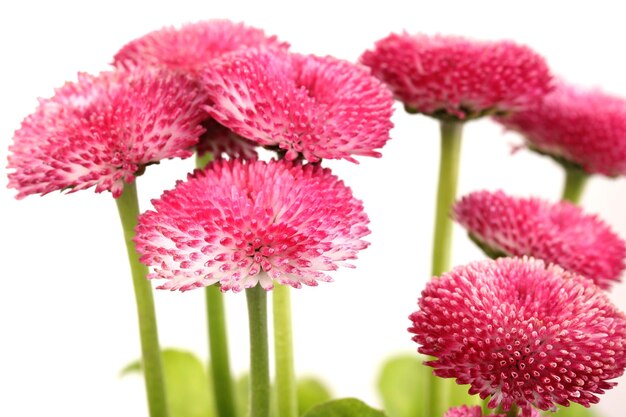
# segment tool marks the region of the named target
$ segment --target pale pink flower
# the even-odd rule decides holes
[[[353,156],[358,155],[379,157],[380,153],[374,150],[383,146],[389,138],[393,100],[389,91],[363,67],[330,57],[291,55],[280,51],[260,50],[246,50],[226,56],[206,71],[204,79],[213,103],[207,107],[208,112],[219,122],[240,135],[264,146],[274,147],[284,150],[286,159],[292,160],[302,156],[309,161],[316,162],[323,158],[355,160]]]
[[[160,199],[152,201],[156,211],[148,211],[139,218],[136,241],[142,262],[155,268],[148,278],[168,280],[158,288],[182,291],[219,283],[223,291],[229,290],[238,291],[258,284],[269,291],[276,282],[298,288],[303,284],[312,286],[331,279],[327,272],[335,270],[340,266],[352,266],[345,261],[356,258],[357,252],[369,245],[361,238],[369,233],[368,220],[361,202],[353,197],[350,189],[327,169],[312,165],[273,160],[269,162],[230,160],[211,163],[204,171],[197,171],[184,182],[179,182],[174,190],[165,192]]]
[[[518,198],[509,196],[500,191],[496,192],[481,191],[469,194],[456,203],[453,208],[453,216],[486,251],[505,256],[519,256],[528,255],[560,266],[565,269],[593,280],[601,288],[608,289],[619,280],[625,266],[626,245],[622,239],[614,233],[608,225],[594,215],[585,214],[581,208],[568,202],[551,203],[537,198]]]
[[[526,258],[501,258],[495,261],[490,259],[457,268],[428,283],[418,302],[419,310],[411,315],[413,340],[420,345],[418,352],[435,357],[426,364],[433,367],[436,376],[455,378],[458,384],[470,384],[469,394],[478,394],[484,399],[490,396],[489,408],[500,406],[506,411],[515,403],[526,417],[532,415],[532,406],[544,410],[554,410],[556,404],[568,406],[571,401],[587,407],[599,401],[598,395],[615,385],[611,380],[622,375],[626,364],[626,318],[593,282],[578,275],[572,274],[555,265],[546,266],[543,261]]]
[[[378,41],[373,50],[365,52],[360,59],[362,63],[372,68],[372,73],[386,83],[399,101],[403,102],[407,110],[422,113],[440,118],[465,120],[489,114],[501,114],[520,109],[538,101],[550,90],[551,76],[545,60],[529,48],[509,41],[476,41],[454,36],[442,36],[412,35],[404,33],[391,35]]]
[[[281,42],[274,36],[267,36],[263,30],[226,20],[216,19],[183,25],[181,28],[168,27],[152,32],[125,45],[114,57],[114,64],[118,66],[132,65],[165,66],[171,69],[180,70],[197,75],[215,59],[227,53],[246,48],[263,47],[288,48],[288,44]]]
[[[552,93],[546,96],[544,100],[525,110],[497,120],[509,129],[517,131],[523,135],[529,148],[544,154],[550,155],[559,160],[563,160],[580,166],[589,173],[595,173],[611,176],[626,175],[626,100],[605,93],[599,90],[585,89],[560,82]]]
[[[109,189],[116,198],[122,193],[124,184],[131,182],[150,164],[157,163],[162,159],[191,156],[191,150],[204,130],[200,124],[207,116],[201,107],[206,101],[206,95],[198,93],[197,83],[184,75],[155,70],[135,69],[104,72],[97,76],[79,73],[77,82],[69,82],[55,92],[53,98],[41,99],[37,110],[25,119],[15,134],[8,166],[15,172],[9,173],[9,187],[19,190],[17,199],[32,194],[45,194],[58,190],[75,191],[95,186],[98,193]]]

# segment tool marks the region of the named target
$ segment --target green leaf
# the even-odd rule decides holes
[[[570,407],[559,407],[557,413],[547,413],[553,417],[601,417],[593,408],[586,408],[578,404],[570,403]]]
[[[430,375],[433,369],[423,364],[425,357],[414,354],[402,354],[389,359],[384,363],[378,379],[378,387],[384,407],[390,417],[416,417],[427,416],[429,412],[428,396]],[[449,384],[451,395],[451,401],[449,406],[459,406],[465,404],[478,404],[479,399],[468,394],[468,385],[459,385],[452,379],[444,379],[445,383]]]
[[[303,417],[386,417],[386,414],[379,410],[370,407],[358,399],[352,398],[347,398],[345,399],[333,400],[313,407],[304,414]]]
[[[308,377],[304,378],[297,379],[297,388],[298,414],[301,416],[312,407],[330,400],[332,396],[329,389],[319,380],[313,377]]]
[[[215,417],[216,415],[213,397],[207,370],[200,360],[192,353],[185,351],[173,349],[165,349],[162,353],[163,357],[164,375],[171,417]],[[141,372],[141,361],[134,361],[121,371],[122,376],[133,373]]]

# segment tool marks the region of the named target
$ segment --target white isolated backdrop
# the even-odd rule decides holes
[[[597,86],[626,97],[626,61],[623,45],[626,33],[621,2],[528,1],[522,2],[470,1],[388,1],[383,2],[211,1],[34,1],[24,0],[0,4],[0,160],[5,161],[13,132],[36,106],[36,97],[46,97],[79,71],[96,72],[106,69],[115,52],[126,42],[160,27],[213,18],[227,18],[260,27],[292,44],[292,50],[354,60],[375,41],[393,31],[456,34],[482,39],[512,39],[529,45],[545,56],[555,72],[581,84]],[[14,417],[48,415],[79,416],[147,416],[142,380],[138,377],[119,378],[119,369],[140,355],[131,282],[115,205],[110,195],[84,191],[69,195],[32,196],[21,201],[14,200],[15,190],[0,189],[0,255],[2,262],[0,301],[0,415]],[[375,385],[380,363],[392,353],[416,351],[406,329],[420,291],[429,277],[432,225],[439,144],[437,123],[422,116],[409,116],[397,105],[391,141],[383,148],[383,159],[360,158],[361,163],[327,162],[364,202],[371,221],[371,247],[361,253],[356,269],[335,272],[335,282],[293,292],[296,363],[298,373],[322,376],[338,396],[356,396],[379,406]],[[561,170],[547,159],[523,151],[511,156],[511,145],[521,142],[516,134],[506,134],[488,119],[466,125],[459,194],[479,189],[504,189],[513,194],[559,198],[563,179]],[[183,294],[158,291],[156,297],[162,346],[190,349],[205,359],[207,348],[202,290]],[[583,203],[588,210],[599,214],[626,238],[626,180],[592,179]],[[193,161],[167,161],[149,168],[139,182],[142,209],[150,208],[150,201],[192,169]],[[248,366],[246,310],[243,294],[227,294],[230,340],[234,370],[241,374]],[[624,378],[621,385],[606,394],[599,407],[606,417],[622,417],[626,387]],[[457,226],[455,230],[454,265],[483,257]],[[613,300],[626,310],[626,287],[622,283],[611,292]]]

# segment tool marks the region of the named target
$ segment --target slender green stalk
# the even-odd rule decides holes
[[[246,293],[248,308],[250,339],[250,373],[249,404],[248,417],[268,417],[269,413],[270,399],[269,354],[267,324],[267,297],[266,292],[258,283],[255,287],[246,289]]]
[[[589,175],[586,171],[578,167],[564,166],[565,172],[565,182],[561,200],[567,200],[575,204],[579,203],[583,194]]]
[[[275,362],[277,406],[277,417],[297,417],[298,411],[294,365],[291,314],[290,288],[286,285],[276,285],[273,290],[272,294],[273,300],[273,308],[275,355]]]
[[[207,320],[209,340],[209,349],[211,364],[212,385],[218,414],[221,417],[234,417],[237,415],[234,389],[234,381],[231,371],[228,344],[226,317],[224,302],[224,296],[216,285],[205,287],[205,293]],[[213,159],[211,153],[205,153],[202,157],[196,156],[196,168],[203,168]]]
[[[449,215],[451,207],[455,200],[457,189],[462,136],[463,122],[455,121],[440,121],[441,145],[438,186],[432,261],[432,276],[438,276],[449,270],[450,266],[453,223]],[[443,416],[447,410],[451,397],[450,386],[447,381],[432,375],[430,379],[429,402],[431,416]]]
[[[519,410],[518,406],[514,403],[513,403],[508,411],[507,410],[506,414],[500,405],[496,410],[494,414],[504,414],[508,417],[517,417],[519,414]]]
[[[142,352],[142,366],[146,387],[150,417],[168,417],[168,411],[161,353],[159,345],[156,318],[151,284],[146,278],[149,269],[141,263],[133,241],[139,210],[137,195],[136,182],[125,185],[123,193],[116,201],[119,214],[123,229],[132,276],[137,308]]]
[[[217,412],[220,417],[233,417],[237,416],[234,389],[234,383],[231,372],[227,337],[224,298],[218,286],[212,285],[205,288],[208,326],[210,358],[211,358],[211,371],[213,382],[213,388],[215,399]]]
[[[451,207],[455,200],[457,190],[461,145],[463,123],[456,121],[440,121],[441,137],[441,146],[438,187],[432,262],[432,275],[437,276],[448,270],[450,266],[452,235],[452,221],[449,216]]]

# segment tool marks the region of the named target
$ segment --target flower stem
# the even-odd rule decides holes
[[[123,193],[116,201],[119,214],[123,229],[132,276],[137,308],[142,352],[142,367],[145,380],[148,401],[149,413],[151,417],[168,417],[168,412],[161,353],[159,345],[154,303],[151,284],[147,279],[148,269],[145,265],[141,264],[133,240],[139,212],[136,183],[125,184]]]
[[[519,414],[519,409],[518,407],[514,402],[506,413],[505,412],[500,405],[496,410],[494,414],[499,415],[504,414],[508,417],[517,417]]]
[[[274,330],[276,386],[277,402],[277,417],[297,417],[298,413],[293,352],[291,313],[290,288],[286,285],[276,285],[273,290],[273,308]]]
[[[209,342],[209,349],[211,365],[211,372],[213,383],[213,390],[216,403],[217,413],[220,417],[234,417],[237,415],[236,410],[236,404],[234,392],[234,380],[231,372],[229,354],[224,297],[217,285],[212,285],[205,288],[205,295]],[[211,153],[207,152],[202,156],[196,156],[196,168],[203,168],[213,159]]]
[[[579,167],[565,166],[565,182],[561,200],[566,200],[575,204],[579,203],[585,188],[589,175],[588,173]]]
[[[448,270],[450,266],[452,235],[452,221],[449,216],[450,209],[455,200],[457,190],[463,122],[453,121],[440,121],[441,145],[438,186],[432,263],[432,275],[437,276]]]
[[[250,367],[249,404],[248,417],[269,417],[270,395],[269,360],[267,326],[267,295],[265,290],[258,284],[246,290],[246,294],[248,307],[250,342]]]
[[[463,122],[455,121],[440,121],[441,147],[434,236],[432,260],[432,276],[438,276],[450,268],[451,250],[453,223],[449,216],[450,209],[455,200],[457,190]],[[449,385],[446,381],[431,374],[429,388],[429,407],[431,416],[442,416],[447,411],[451,394]]]

